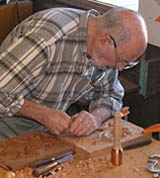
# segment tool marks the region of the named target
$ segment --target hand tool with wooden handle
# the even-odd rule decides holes
[[[30,166],[32,168],[34,168],[42,166],[46,164],[51,163],[56,160],[58,160],[68,155],[73,154],[73,152],[70,152],[66,153],[57,157],[49,158],[50,159],[45,159],[33,162]]]
[[[121,120],[121,114],[120,112],[116,112],[114,115],[114,143],[113,147],[111,151],[111,160],[112,164],[116,165],[117,166],[122,164],[122,161],[123,149],[120,142],[121,136],[121,128],[120,124]]]
[[[37,177],[46,173],[53,169],[55,166],[64,162],[65,162],[70,159],[74,157],[72,156],[74,155],[70,154],[60,159],[55,162],[49,164],[43,165],[45,166],[41,166],[39,167],[34,169],[32,175]]]
[[[137,148],[148,145],[152,143],[152,140],[148,138],[149,139],[137,141],[134,143],[132,143],[128,145],[123,147],[123,150],[128,150],[132,149]]]
[[[160,132],[160,124],[155,124],[147,128],[142,131],[143,134],[156,132]]]

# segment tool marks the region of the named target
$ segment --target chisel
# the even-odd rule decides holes
[[[32,175],[37,177],[46,173],[53,169],[55,166],[65,162],[70,159],[74,157],[72,156],[74,155],[70,154],[60,159],[55,162],[48,164],[46,164],[37,168],[34,169],[32,173]]]
[[[66,153],[57,157],[49,158],[50,159],[45,159],[33,162],[30,166],[30,167],[34,168],[39,167],[52,162],[56,160],[58,160],[68,155],[73,154],[73,152],[69,152],[67,153]]]
[[[147,140],[142,140],[135,143],[133,143],[123,147],[123,150],[128,150],[132,149],[137,148],[148,145],[152,143],[152,140],[150,139],[145,139]]]

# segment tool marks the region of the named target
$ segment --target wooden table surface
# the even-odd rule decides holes
[[[119,166],[108,166],[106,165],[103,170],[101,169],[98,170],[100,171],[95,171],[91,170],[92,174],[88,174],[88,172],[86,176],[81,176],[81,172],[76,172],[81,168],[79,167],[78,166],[78,170],[75,171],[75,175],[73,174],[69,174],[62,176],[56,176],[56,178],[82,178],[82,177],[85,178],[153,178],[153,173],[148,172],[146,169],[146,167],[151,163],[148,163],[149,156],[153,154],[160,154],[160,141],[158,141],[154,139],[152,139],[152,143],[149,145],[138,148],[135,148],[130,150],[124,151],[123,160],[123,164]],[[32,178],[34,177],[30,174],[31,173],[27,174],[27,170],[20,170],[22,171],[17,171],[16,176],[16,178],[21,178],[23,177],[30,178],[28,177]],[[87,170],[82,167],[81,171],[86,174]],[[110,153],[107,155],[106,155],[108,162],[110,159]],[[51,175],[51,177],[55,178],[55,176],[56,175]],[[160,161],[159,164],[157,167],[160,168]],[[74,170],[71,165],[71,170]],[[97,166],[97,164],[99,162],[95,162]]]
[[[151,173],[146,170],[146,166],[147,166],[151,163],[148,163],[149,156],[152,154],[160,154],[160,141],[153,139],[151,144],[146,146],[125,151],[124,150],[123,163],[121,166],[115,166],[109,169],[104,170],[104,171],[97,175],[95,175],[95,178],[136,178],[151,178],[153,177],[153,173]],[[160,169],[160,162],[159,160],[159,165],[156,167],[159,167]]]

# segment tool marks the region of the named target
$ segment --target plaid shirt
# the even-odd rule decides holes
[[[118,70],[111,68],[107,68],[104,70],[97,69],[86,56],[87,48],[86,34],[87,30],[87,22],[88,16],[96,16],[100,15],[97,11],[93,10],[88,11],[88,12],[80,10],[68,8],[55,8],[43,11],[34,14],[25,20],[12,31],[1,46],[0,51],[0,117],[11,116],[15,114],[22,106],[24,102],[24,98],[28,99],[34,102],[40,103],[51,108],[55,108],[66,111],[71,104],[81,98],[90,101],[90,111],[97,107],[102,106],[106,107],[111,112],[120,110],[122,103],[122,98],[124,94],[123,88],[119,82],[118,77]]]

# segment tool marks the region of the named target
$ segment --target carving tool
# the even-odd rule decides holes
[[[122,161],[123,149],[120,142],[121,136],[121,127],[120,122],[121,124],[121,118],[126,116],[130,113],[129,111],[129,107],[126,107],[122,108],[121,112],[116,112],[114,115],[114,145],[111,151],[111,160],[112,164],[116,165],[117,166],[122,164]]]
[[[143,134],[156,132],[160,132],[160,124],[155,124],[147,128],[142,131]]]
[[[142,140],[135,143],[133,143],[129,145],[123,147],[123,150],[128,150],[140,147],[148,145],[153,142],[152,141],[151,139],[145,139],[147,140]]]
[[[116,112],[114,115],[114,143],[113,147],[111,151],[111,160],[112,164],[113,164],[117,166],[122,164],[122,159],[123,149],[120,142],[121,134],[121,129],[120,124],[121,116],[120,112]]]
[[[34,168],[39,167],[52,162],[56,160],[58,160],[68,155],[73,154],[73,152],[70,152],[66,153],[57,157],[55,157],[47,159],[36,161],[31,164],[30,167]]]
[[[55,166],[65,162],[70,159],[74,157],[72,156],[74,155],[70,154],[60,159],[55,162],[48,164],[46,164],[37,168],[34,169],[32,173],[33,176],[37,177],[44,174],[48,172],[54,168],[55,168]]]

